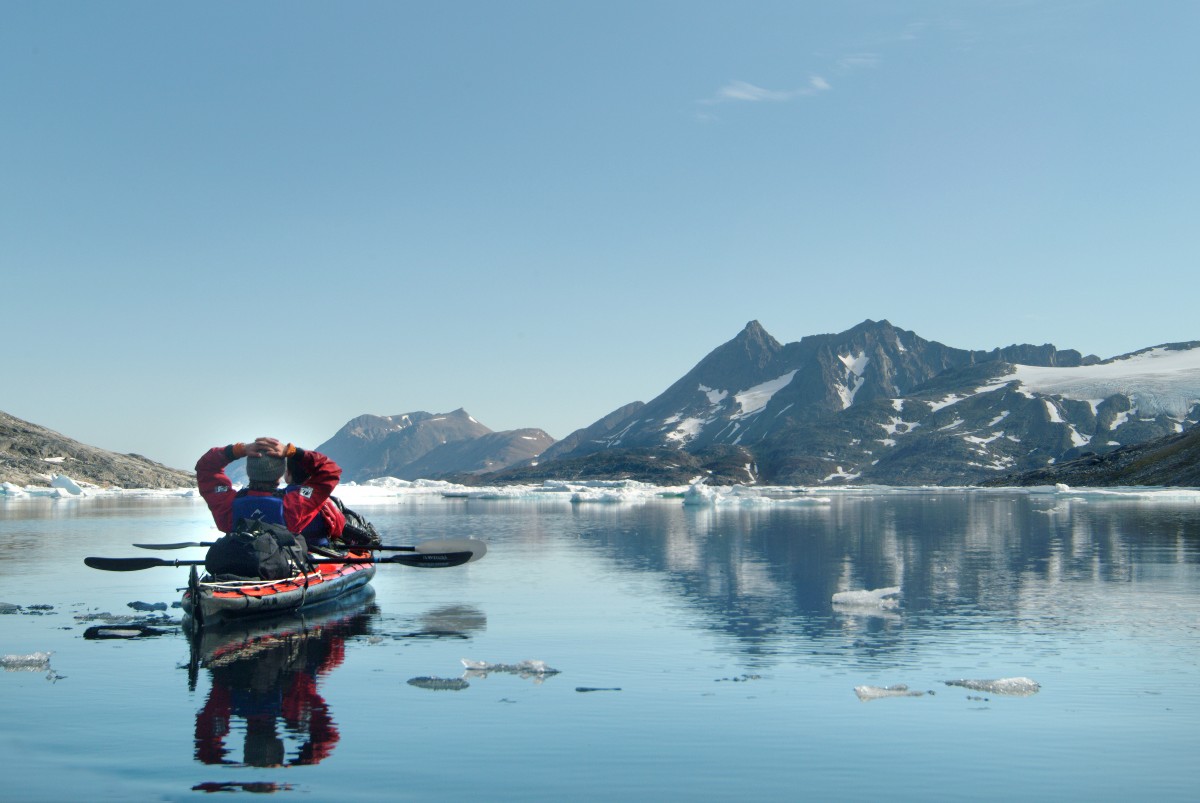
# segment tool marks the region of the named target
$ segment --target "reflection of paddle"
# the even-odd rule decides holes
[[[473,539],[432,539],[410,546],[356,546],[355,549],[376,551],[413,552],[420,554],[471,552],[472,556],[468,562],[479,560],[486,554],[487,547],[485,542]],[[134,547],[153,550],[172,550],[193,547],[210,547],[214,543],[193,541],[161,544],[135,543]]]
[[[468,551],[461,552],[404,554],[380,558],[312,559],[308,562],[315,564],[375,564],[396,563],[412,567],[427,568],[436,568],[457,566],[468,563],[476,553]],[[155,558],[120,558],[86,557],[83,562],[89,567],[107,571],[137,571],[157,567],[202,566],[205,560],[166,560]]]

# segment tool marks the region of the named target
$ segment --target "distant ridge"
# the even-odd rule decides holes
[[[495,433],[461,408],[448,413],[434,414],[422,411],[388,416],[362,415],[349,421],[331,438],[316,448],[332,458],[343,468],[342,481],[365,481],[381,477],[392,477],[409,480],[440,477],[457,473],[472,474],[498,470],[535,458],[554,443],[554,439],[541,429],[524,429]]]
[[[136,454],[120,454],[85,445],[54,431],[0,412],[0,482],[7,482],[17,486],[46,486],[58,475],[97,486],[129,489],[182,488],[195,487],[195,474],[173,469]]]

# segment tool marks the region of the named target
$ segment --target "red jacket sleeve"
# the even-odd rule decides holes
[[[223,532],[229,532],[232,528],[232,509],[236,493],[231,481],[223,469],[234,459],[230,455],[227,447],[213,447],[200,458],[196,465],[197,482],[200,493],[205,500],[214,518],[217,528]]]
[[[288,485],[283,500],[285,523],[290,531],[296,533],[301,532],[319,513],[340,480],[341,469],[332,459],[316,451],[298,451],[296,456],[305,479],[301,485]]]

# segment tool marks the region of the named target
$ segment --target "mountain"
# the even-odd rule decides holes
[[[524,478],[553,477],[565,468],[578,473],[587,458],[618,466],[614,474],[642,480],[641,457],[676,452],[705,460],[733,447],[744,450],[750,461],[745,472],[727,472],[711,481],[814,485],[848,483],[964,485],[1029,470],[1182,431],[1200,419],[1200,343],[1169,344],[1106,360],[1051,346],[1014,345],[989,351],[962,350],[925,340],[888,322],[866,321],[843,333],[808,336],[796,343],[781,344],[753,320],[734,339],[714,350],[655,400],[629,406],[576,433],[520,471]]]
[[[494,432],[474,419],[462,408],[449,413],[433,414],[424,411],[388,416],[361,415],[348,422],[331,438],[316,448],[333,459],[343,468],[342,481],[364,481],[381,477],[392,477],[411,480],[461,473],[471,474],[497,470],[535,458],[555,441],[540,429],[525,429],[502,432]]]
[[[136,454],[120,454],[85,445],[56,432],[0,412],[0,481],[20,486],[28,485],[47,486],[57,474],[71,479],[100,486],[132,489],[193,487],[196,483],[194,474],[173,469]]]

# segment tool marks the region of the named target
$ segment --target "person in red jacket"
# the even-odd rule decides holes
[[[330,497],[340,478],[341,469],[332,459],[316,451],[305,450],[269,437],[259,437],[255,441],[211,448],[196,463],[198,489],[209,507],[218,529],[226,533],[233,532],[239,519],[254,518],[267,523],[282,524],[292,533],[304,535],[309,545],[320,546],[341,537],[345,524],[345,516]],[[249,486],[236,492],[225,469],[231,462],[245,456]],[[287,485],[281,489],[278,482],[286,477]]]

